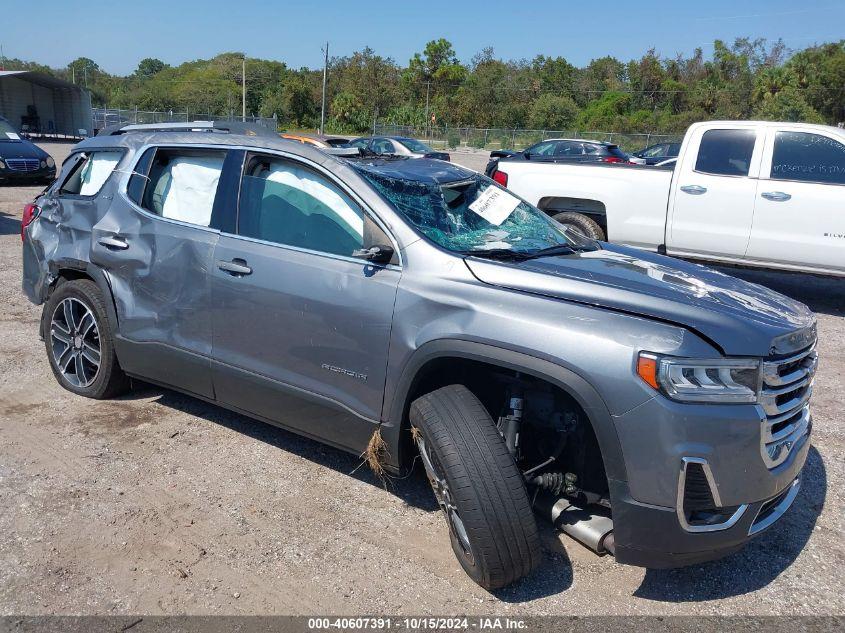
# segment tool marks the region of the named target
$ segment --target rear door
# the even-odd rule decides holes
[[[845,134],[817,132],[785,125],[768,131],[767,149],[757,187],[757,196],[747,258],[824,271],[845,273]]]
[[[219,401],[343,447],[359,450],[368,440],[380,418],[394,302],[401,270],[397,264],[374,265],[352,256],[354,251],[368,246],[393,243],[350,191],[317,166],[293,158],[258,153],[248,156],[240,189],[237,234],[223,234],[216,248],[212,273],[214,386]]]
[[[731,259],[744,258],[750,236],[760,163],[763,146],[763,135],[756,125],[727,129],[696,129],[690,132],[691,136],[685,156],[676,169],[667,222],[667,250],[672,253]]]
[[[219,233],[214,220],[221,211],[214,206],[218,198],[218,184],[227,154],[227,150],[179,147],[147,149],[134,167],[125,192],[117,192],[105,214],[92,229],[91,261],[106,270],[113,290],[119,325],[115,344],[124,371],[209,398],[213,397],[210,366],[211,334],[209,274]]]

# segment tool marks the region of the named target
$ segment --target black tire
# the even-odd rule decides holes
[[[427,451],[438,474],[448,486],[448,493],[468,539],[468,547],[460,541],[449,513],[444,511],[450,530],[450,537],[456,557],[468,575],[483,588],[490,590],[506,586],[527,575],[540,563],[542,555],[537,527],[523,478],[493,421],[480,401],[464,385],[449,385],[414,400],[410,408],[410,420],[414,437],[421,452]],[[427,470],[441,508],[445,508],[436,484]]]
[[[588,237],[596,240],[605,241],[606,237],[604,232],[600,225],[587,216],[576,212],[561,212],[552,216],[554,220]]]
[[[42,327],[48,359],[54,375],[61,386],[70,391],[79,395],[95,399],[105,399],[113,397],[129,389],[129,380],[120,367],[115,353],[112,334],[102,293],[94,282],[88,279],[80,279],[60,283],[44,306],[42,314]],[[54,352],[61,353],[56,345],[61,343],[56,336],[53,318],[58,309],[62,309],[64,300],[72,300],[90,311],[96,327],[92,334],[99,345],[99,365],[91,375],[91,363],[85,363],[88,374],[85,381],[78,380],[87,384],[75,384],[60,368]],[[80,347],[79,356],[83,355]]]

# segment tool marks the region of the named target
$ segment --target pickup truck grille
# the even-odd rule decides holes
[[[809,402],[812,392],[812,385],[817,365],[817,355],[814,344],[800,353],[784,358],[763,362],[761,398],[760,402],[764,415],[762,423],[761,454],[768,468],[775,468],[786,460],[794,446],[810,431],[811,421]]]

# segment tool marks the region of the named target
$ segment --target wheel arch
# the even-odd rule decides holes
[[[407,450],[403,438],[409,435],[408,411],[412,400],[419,395],[418,388],[431,366],[452,360],[474,361],[500,369],[524,373],[545,381],[560,389],[573,398],[585,413],[589,420],[603,458],[607,478],[620,481],[627,481],[620,443],[609,410],[600,395],[590,383],[575,372],[554,363],[524,353],[479,342],[455,339],[439,339],[426,343],[417,349],[402,371],[390,402],[386,403],[388,424],[383,427],[383,434],[393,457],[391,466],[400,471],[407,465]]]
[[[111,285],[106,273],[87,262],[71,259],[60,259],[50,263],[50,282],[44,297],[45,304],[58,285],[62,283],[79,279],[87,279],[94,282],[102,293],[111,330],[115,334],[118,330],[118,317]],[[40,333],[43,339],[43,318]]]

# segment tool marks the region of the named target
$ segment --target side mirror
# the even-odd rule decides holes
[[[530,159],[531,155],[531,154],[528,150],[522,152],[523,154],[526,159]]]
[[[375,245],[365,249],[353,250],[352,255],[353,257],[360,258],[373,263],[384,264],[390,262],[394,254],[394,250],[392,246],[382,245]]]

